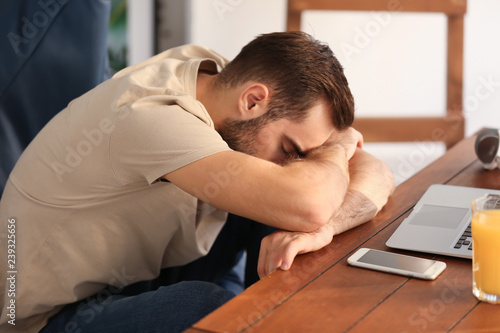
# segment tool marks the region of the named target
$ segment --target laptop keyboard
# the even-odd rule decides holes
[[[468,250],[472,250],[472,239],[471,228],[471,224],[469,223],[468,227],[465,229],[462,235],[457,242],[454,247],[455,249],[459,249],[463,247],[463,246],[467,247]]]

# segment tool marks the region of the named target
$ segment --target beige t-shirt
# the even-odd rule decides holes
[[[24,152],[9,178],[0,205],[0,302],[1,308],[0,331],[38,332],[61,306],[91,296],[109,284],[116,291],[134,282],[155,278],[163,267],[186,264],[208,252],[225,221],[227,214],[204,203],[168,182],[157,181],[161,176],[206,156],[230,149],[215,130],[213,122],[204,106],[196,98],[196,80],[199,67],[207,65],[219,71],[228,62],[215,52],[198,46],[188,45],[164,52],[138,65],[127,68],[89,92],[74,100],[49,122]],[[8,323],[15,314],[15,326]]]

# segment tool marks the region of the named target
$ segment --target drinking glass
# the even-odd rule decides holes
[[[473,250],[473,293],[479,300],[491,303],[500,303],[500,195],[486,195],[472,201],[472,228]]]

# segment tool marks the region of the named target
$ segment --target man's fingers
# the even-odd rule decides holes
[[[283,270],[288,270],[292,265],[296,256],[299,254],[305,253],[317,250],[326,245],[332,239],[322,234],[310,233],[300,233],[278,232],[264,238],[262,241],[258,262],[258,272],[260,279],[279,268]]]
[[[257,271],[260,278],[263,278],[266,274],[265,275],[266,270],[265,267],[267,260],[267,256],[268,250],[267,252],[267,248],[265,245],[266,239],[265,237],[262,241],[259,254],[258,260]]]
[[[260,279],[279,268],[284,268],[288,269],[293,261],[293,259],[287,259],[287,262],[284,266],[283,262],[285,255],[289,255],[287,250],[290,240],[288,233],[277,232],[262,239],[257,269]]]
[[[280,257],[279,257],[274,256],[269,259],[268,260],[266,274],[267,275],[271,273],[281,266],[282,261]]]
[[[258,274],[261,279],[274,271],[282,265],[282,262],[281,257],[275,255],[271,255],[268,250],[264,252],[266,253],[261,253],[259,257],[258,264]]]
[[[287,245],[284,249],[282,257],[282,262],[280,268],[284,270],[288,270],[292,265],[294,260],[297,255],[297,254],[306,252],[304,248],[305,238],[307,237],[299,237],[297,238],[296,238]]]
[[[266,276],[281,266],[281,256],[280,247],[281,243],[276,243],[276,236],[270,236],[265,237],[262,241],[258,261],[258,265],[257,269],[259,277],[262,278]]]

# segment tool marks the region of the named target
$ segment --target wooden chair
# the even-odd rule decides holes
[[[382,118],[370,117],[362,117],[355,120],[354,126],[364,135],[365,141],[380,142],[431,141],[444,142],[448,149],[464,137],[464,118],[462,110],[463,54],[463,41],[464,15],[466,11],[466,0],[288,0],[287,25],[287,30],[301,30],[301,13],[305,10],[348,10],[371,11],[444,13],[447,17],[448,30],[447,38],[447,108],[445,117],[386,117]]]

